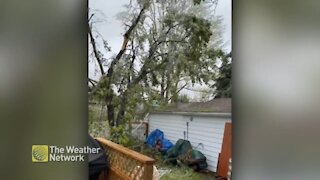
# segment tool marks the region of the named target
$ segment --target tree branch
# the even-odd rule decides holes
[[[92,87],[95,87],[96,84],[95,81],[94,81],[90,79],[88,79],[89,84],[90,83]],[[89,85],[89,87],[90,87],[90,86]]]
[[[91,25],[88,22],[88,31],[91,42],[91,43],[95,57],[99,66],[100,71],[102,76],[105,74],[104,69],[102,63],[102,59],[97,49],[95,40],[93,36],[92,29]]]
[[[140,11],[139,15],[137,17],[133,23],[130,27],[126,32],[124,35],[124,38],[123,43],[121,49],[118,53],[116,57],[111,63],[107,73],[106,77],[110,79],[112,77],[114,69],[115,64],[116,65],[123,55],[126,49],[127,45],[129,41],[130,36],[135,27],[137,26],[141,18],[145,11],[146,7],[145,5]],[[111,82],[109,80],[108,85],[109,87]]]
[[[177,91],[176,93],[175,91],[175,95],[176,95],[188,85],[188,83],[187,83],[178,90]],[[168,103],[171,99],[172,101],[172,98],[175,96],[173,95],[168,99]]]

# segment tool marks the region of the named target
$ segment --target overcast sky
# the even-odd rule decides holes
[[[129,0],[115,0],[111,1],[105,0],[89,0],[89,6],[91,10],[95,10],[99,11],[103,13],[105,17],[104,16],[105,21],[97,24],[97,28],[99,32],[103,37],[110,45],[114,53],[120,49],[122,41],[122,34],[124,31],[120,21],[118,21],[115,17],[118,13],[124,10],[123,4],[128,4]],[[223,24],[224,30],[223,32],[224,48],[227,52],[231,50],[231,0],[219,0],[218,5],[216,9],[216,15],[222,16],[223,20]],[[98,11],[97,16],[101,15]]]
[[[91,10],[95,13],[98,18],[103,20],[95,25],[98,31],[109,44],[111,47],[113,53],[117,53],[120,49],[122,43],[124,30],[122,26],[120,21],[115,17],[118,13],[124,10],[123,4],[128,4],[129,0],[89,0],[89,6]],[[227,52],[231,52],[231,0],[219,0],[216,9],[216,15],[223,17],[222,27],[223,25],[223,38],[224,44],[223,49]],[[89,77],[91,78],[98,79],[98,74],[93,71],[94,67],[91,62],[89,65]],[[183,91],[182,93],[188,94],[190,97],[195,96],[195,93],[191,92]]]

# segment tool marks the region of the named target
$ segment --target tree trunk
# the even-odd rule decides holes
[[[122,97],[119,110],[116,121],[117,125],[117,126],[123,124],[124,122],[124,116],[126,111],[128,99],[128,90],[127,90],[123,93]]]
[[[162,99],[163,98],[164,100],[165,96],[165,71],[164,71],[161,77],[161,89],[160,94]]]
[[[114,127],[115,126],[114,115],[114,106],[109,104],[108,106],[107,104],[107,113],[109,125],[110,127]]]
[[[108,118],[110,126],[118,126],[119,124],[117,119],[115,122],[115,108],[112,101],[113,99],[114,94],[111,86],[112,78],[114,72],[114,68],[117,63],[118,63],[125,51],[130,37],[134,29],[138,24],[139,23],[141,18],[145,11],[146,7],[146,4],[140,11],[139,15],[137,17],[129,28],[124,35],[124,39],[121,50],[118,53],[115,59],[112,61],[105,77],[107,81],[106,85],[106,89],[110,90],[110,91],[106,96],[106,102],[108,110]]]
[[[179,98],[179,93],[176,91],[178,91],[177,88],[177,83],[174,83],[176,84],[172,86],[170,90],[171,92],[171,97],[172,95],[171,99],[173,103],[174,103],[178,102]]]
[[[166,74],[167,83],[166,84],[166,89],[165,102],[166,104],[169,103],[169,101],[168,103],[171,89],[171,79],[169,69]]]

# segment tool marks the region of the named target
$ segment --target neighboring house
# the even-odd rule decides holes
[[[223,140],[224,130],[226,122],[231,122],[231,98],[222,98],[220,99],[216,99],[206,102],[180,103],[170,107],[150,113],[149,118],[149,133],[156,129],[158,129],[164,132],[165,137],[175,144],[178,139],[184,139],[189,140],[194,148],[201,151],[207,158],[208,170],[216,172],[219,153],[220,153]]]

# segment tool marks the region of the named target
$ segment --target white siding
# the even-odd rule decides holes
[[[188,139],[191,143],[193,147],[199,150],[207,157],[208,169],[212,171],[216,172],[218,157],[221,150],[222,143],[225,124],[227,122],[231,122],[231,118],[218,117],[210,116],[200,116],[194,115],[191,121],[191,115],[160,114],[151,114],[149,117],[149,133],[154,130],[158,129],[164,132],[165,137],[175,144],[178,139],[184,139],[184,132],[187,133],[187,122],[189,122],[188,135]]]

